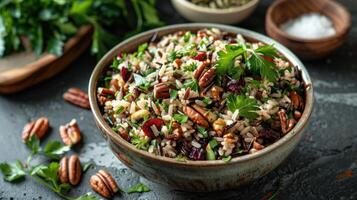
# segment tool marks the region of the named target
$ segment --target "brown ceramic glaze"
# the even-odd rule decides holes
[[[247,183],[263,176],[275,168],[288,156],[298,143],[302,136],[303,130],[307,124],[311,114],[313,103],[313,91],[308,73],[303,65],[296,56],[283,46],[260,34],[248,30],[222,25],[197,23],[199,24],[185,24],[168,26],[143,33],[129,39],[117,45],[101,59],[95,68],[92,74],[89,85],[89,96],[91,108],[97,125],[108,142],[109,146],[118,159],[131,169],[147,179],[170,186],[175,189],[190,191],[210,191],[234,188]],[[174,159],[160,156],[156,156],[145,151],[139,150],[115,133],[102,117],[96,97],[97,82],[105,70],[112,63],[112,58],[120,52],[133,52],[141,44],[148,41],[155,35],[159,37],[178,31],[188,30],[195,31],[204,28],[218,28],[224,31],[235,33],[239,33],[248,38],[257,40],[268,44],[275,43],[275,47],[289,59],[293,65],[297,66],[302,72],[302,76],[305,83],[310,85],[306,92],[306,106],[300,120],[294,128],[281,139],[275,143],[256,153],[233,158],[228,164],[221,160],[211,161],[191,161],[181,162]]]
[[[351,17],[348,11],[340,4],[333,0],[279,0],[272,4],[269,9],[266,16],[266,31],[269,36],[275,39],[287,47],[303,59],[309,60],[322,58],[330,54],[343,44],[348,34],[351,24]],[[320,39],[304,39],[292,36],[280,29],[280,25],[287,21],[298,17],[304,13],[317,12],[329,17],[332,21],[336,30],[336,35]]]
[[[68,40],[64,46],[63,56],[57,57],[51,54],[45,54],[38,58],[37,59],[33,52],[25,52],[12,54],[0,60],[0,93],[8,94],[18,92],[43,81],[52,77],[63,70],[73,61],[81,55],[89,46],[91,42],[91,36],[93,30],[91,26],[82,26],[75,36]]]

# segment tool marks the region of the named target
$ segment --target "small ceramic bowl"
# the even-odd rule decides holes
[[[238,7],[234,7],[225,9],[216,9],[199,6],[190,2],[186,0],[170,0],[175,8],[182,16],[191,21],[196,22],[207,22],[211,23],[232,24],[238,23],[250,16],[257,6],[260,0],[252,0],[246,4]]]
[[[317,59],[325,57],[329,55],[344,43],[348,34],[351,24],[351,17],[348,11],[340,4],[333,0],[280,0],[272,4],[268,10],[266,17],[266,31],[269,36],[275,39],[287,47],[295,53],[301,58],[307,60]],[[317,12],[330,18],[332,21],[336,30],[336,34],[329,37],[318,39],[305,39],[292,36],[280,29],[280,25],[303,14],[312,12]]]
[[[89,84],[89,98],[92,111],[97,125],[106,139],[110,148],[119,160],[131,169],[149,180],[170,186],[175,189],[189,191],[210,191],[234,188],[247,183],[263,176],[278,166],[293,150],[301,139],[304,129],[309,121],[313,105],[313,91],[310,78],[306,69],[297,57],[286,48],[275,41],[263,35],[244,29],[229,26],[213,24],[194,23],[168,26],[139,34],[117,45],[102,58],[95,68],[91,76]],[[274,43],[275,47],[295,66],[301,70],[303,80],[306,84],[310,85],[306,91],[306,102],[305,109],[301,118],[293,129],[282,138],[271,145],[255,153],[233,158],[230,162],[227,163],[221,160],[207,161],[193,161],[189,160],[182,162],[171,158],[154,155],[136,148],[113,131],[102,116],[96,97],[97,83],[101,76],[112,62],[114,56],[121,52],[134,52],[139,45],[149,41],[153,36],[159,37],[179,31],[196,31],[204,28],[217,28],[223,31],[231,33],[240,33],[247,39],[251,41],[259,41],[268,44]]]

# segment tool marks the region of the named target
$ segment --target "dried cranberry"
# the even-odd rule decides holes
[[[203,61],[207,59],[207,56],[205,52],[199,52],[198,55],[195,56],[194,59],[199,61]]]
[[[270,143],[274,142],[280,138],[280,133],[272,129],[263,129],[259,134],[261,138],[263,138],[266,142]]]
[[[151,127],[153,125],[155,125],[159,131],[160,129],[161,131],[161,127],[164,125],[164,121],[161,119],[157,118],[153,118],[148,120],[143,124],[142,129],[145,135],[149,137],[150,138],[154,138],[156,137],[154,133],[152,132]]]
[[[122,67],[121,70],[121,75],[124,81],[127,82],[128,81],[130,77],[130,73],[128,69],[126,67]]]
[[[123,57],[121,52],[117,54],[117,58],[120,59]]]
[[[239,94],[241,91],[243,87],[243,82],[239,80],[240,81],[236,80],[232,80],[228,82],[227,86],[227,90],[233,93]]]
[[[204,160],[204,149],[201,148],[197,148],[193,147],[191,152],[189,156],[190,159],[195,160]]]

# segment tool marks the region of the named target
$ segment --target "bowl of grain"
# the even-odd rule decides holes
[[[272,4],[268,10],[266,17],[266,31],[269,36],[283,44],[289,48],[301,58],[307,60],[317,59],[325,57],[331,54],[343,44],[347,37],[351,26],[351,16],[347,9],[337,2],[333,0],[306,0],[302,1],[298,0],[281,0]]]
[[[298,144],[309,121],[313,106],[313,90],[307,70],[297,57],[285,47],[269,38],[255,32],[230,26],[214,24],[194,23],[167,26],[139,34],[117,45],[100,60],[91,76],[88,90],[91,109],[97,125],[115,156],[129,168],[148,179],[169,186],[174,189],[190,191],[211,191],[235,188],[248,183],[265,175],[282,163]]]
[[[211,1],[205,0],[171,0],[172,3],[176,10],[185,18],[191,21],[196,22],[207,22],[211,23],[232,24],[238,23],[242,21],[251,15],[257,6],[260,0],[215,0]]]

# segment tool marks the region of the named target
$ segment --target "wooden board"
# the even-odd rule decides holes
[[[88,48],[91,43],[91,38],[93,30],[91,26],[84,26],[79,29],[77,34],[65,43],[63,55],[59,57],[51,54],[44,54],[38,58],[31,52],[22,52],[10,55],[0,59],[0,93],[5,94],[16,93],[52,77],[63,70],[72,62],[76,59]]]

